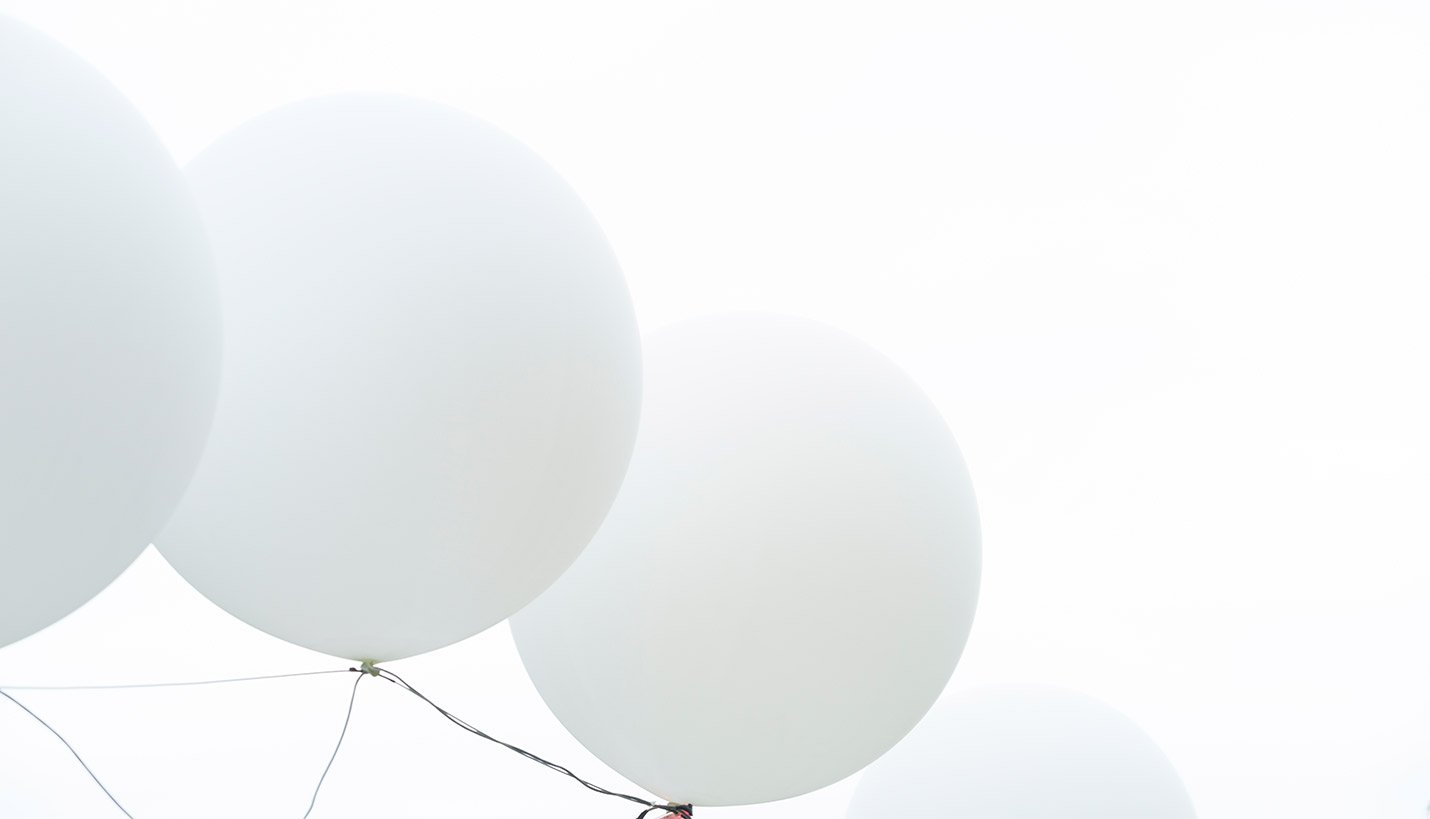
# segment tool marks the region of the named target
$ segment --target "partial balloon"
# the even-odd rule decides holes
[[[876,819],[914,815],[940,819],[1045,819],[1196,819],[1193,804],[1175,769],[1150,737],[1120,712],[1091,697],[1054,687],[1027,685],[998,685],[970,689],[943,700],[908,737],[861,776],[846,819]]]
[[[0,647],[17,641],[58,620],[89,600],[127,568],[166,522],[194,473],[211,423],[221,364],[221,332],[216,284],[203,228],[184,178],[158,138],[133,106],[97,71],[49,38],[0,16]]]
[[[846,778],[889,749],[918,721],[945,686],[967,640],[975,608],[980,570],[979,528],[974,493],[962,457],[937,409],[912,381],[883,356],[846,334],[808,320],[761,314],[736,314],[693,320],[647,337],[646,390],[641,427],[627,480],[607,520],[585,553],[551,589],[512,619],[513,634],[530,677],[553,712],[583,745],[618,772],[664,799],[703,806],[750,804],[795,796]]]
[[[243,125],[206,150],[187,168],[215,247],[226,312],[225,381],[209,449],[188,496],[157,544],[162,554],[199,592],[244,621],[282,639],[328,654],[358,660],[393,661],[460,641],[506,618],[541,592],[572,562],[598,527],[619,487],[633,444],[640,403],[640,346],[632,306],[616,259],[591,214],[568,185],[534,153],[502,131],[453,109],[393,95],[337,95],[291,104]]]

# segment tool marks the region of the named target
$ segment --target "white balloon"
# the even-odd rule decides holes
[[[114,580],[155,537],[181,497],[201,454],[218,390],[221,335],[215,278],[203,228],[183,177],[160,141],[132,105],[94,69],[52,40],[0,16],[0,646],[14,642],[64,617]]]
[[[971,689],[942,700],[910,735],[862,775],[847,814],[847,819],[880,819],[916,815],[940,819],[1045,819],[1196,819],[1192,802],[1176,771],[1154,742],[1133,721],[1098,700],[1059,688],[1031,685],[996,685]]]
[[[340,95],[293,104],[249,122],[207,149],[188,169],[212,238],[224,295],[226,334],[225,380],[210,446],[189,494],[156,545],[198,591],[244,621],[293,643],[349,659],[389,661],[449,645],[503,620],[553,582],[592,537],[618,488],[633,444],[640,403],[640,340],[620,267],[591,215],[564,180],[511,136],[455,110],[399,96]]]
[[[626,483],[603,527],[585,553],[553,587],[513,619],[513,633],[530,677],[553,712],[579,741],[615,770],[664,799],[703,806],[757,803],[799,795],[851,775],[895,744],[920,718],[945,686],[969,633],[977,596],[980,556],[976,503],[964,462],[939,413],[918,387],[883,356],[843,333],[804,319],[738,313],[688,322],[647,337],[646,390],[641,427]]]

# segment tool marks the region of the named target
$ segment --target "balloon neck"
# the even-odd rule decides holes
[[[644,819],[654,811],[664,811],[664,815],[660,819],[669,819],[674,816],[677,819],[692,819],[693,807],[691,804],[679,804],[672,803],[663,805],[653,805],[642,812],[637,819]]]
[[[363,673],[366,673],[375,677],[379,675],[379,670],[375,661],[369,660],[362,660],[359,670]]]

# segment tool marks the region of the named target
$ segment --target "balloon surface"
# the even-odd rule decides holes
[[[66,49],[27,27],[0,16],[0,647],[34,633],[81,606],[125,570],[160,530],[185,490],[200,456],[213,414],[221,362],[221,332],[216,284],[203,228],[184,178],[160,141],[134,107],[99,73]]]
[[[1154,742],[1133,721],[1098,700],[1059,688],[1030,685],[998,685],[969,689],[940,702],[907,738],[863,773],[848,811],[847,819],[870,819],[914,815],[943,819],[1043,819],[1052,815],[1064,819],[1196,819],[1192,802],[1176,771]]]
[[[568,185],[536,155],[505,133],[453,109],[392,95],[338,95],[288,105],[239,127],[198,156],[187,169],[212,238],[225,306],[225,379],[210,445],[189,494],[157,544],[164,557],[203,595],[249,624],[290,642],[333,655],[358,660],[393,660],[449,645],[498,623],[537,595],[569,565],[595,532],[620,484],[633,444],[640,403],[640,347],[630,299],[616,260],[593,218]]]
[[[849,335],[804,319],[758,314],[736,314],[693,320],[646,338],[646,389],[640,432],[625,485],[599,533],[568,573],[511,621],[516,643],[531,678],[553,713],[586,748],[623,775],[666,800],[703,806],[758,803],[799,795],[849,776],[889,749],[918,721],[946,684],[969,634],[979,583],[980,553],[976,502],[961,454],[935,407],[893,363]]]

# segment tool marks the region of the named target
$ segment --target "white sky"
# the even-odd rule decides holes
[[[302,0],[0,0],[0,10],[49,32],[103,70],[146,113],[181,163],[243,120],[288,101],[340,89],[404,92],[457,106],[506,128],[544,155],[585,197],[622,258],[643,327],[722,309],[755,308],[807,315],[854,332],[901,363],[937,400],[966,453],[985,517],[985,573],[978,622],[952,688],[1005,679],[1063,684],[1100,697],[1140,722],[1177,765],[1204,819],[1420,819],[1430,798],[1430,567],[1424,499],[1430,486],[1424,279],[1430,262],[1430,5],[1410,0],[1035,3],[529,2]],[[300,816],[340,725],[350,680],[346,675],[198,689],[18,694],[65,733],[137,818]],[[632,815],[637,813],[456,730],[389,685],[365,681],[351,732],[313,816]],[[185,586],[151,550],[108,591],[64,622],[0,652],[0,683],[152,681],[343,667],[236,623]],[[393,667],[462,717],[615,788],[625,784],[565,735],[527,682],[504,626],[467,642]],[[118,817],[59,744],[12,707],[0,707],[0,817]],[[700,811],[728,819],[842,817],[854,780],[778,805]]]

